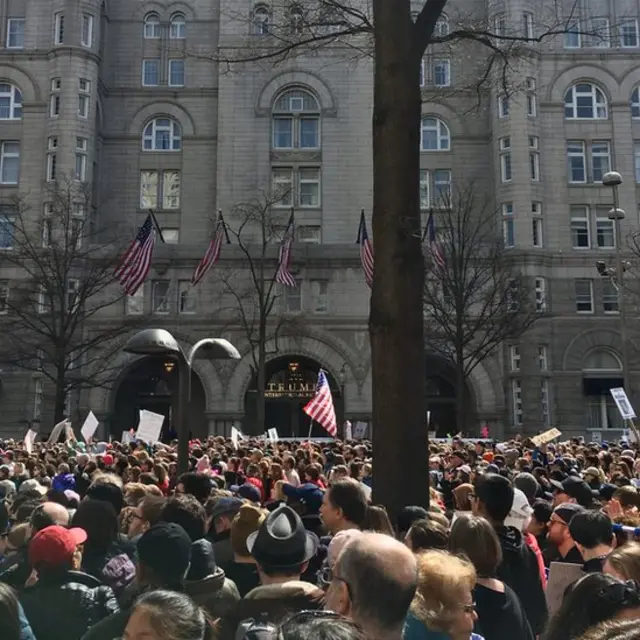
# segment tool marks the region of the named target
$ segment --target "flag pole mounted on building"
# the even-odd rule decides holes
[[[290,269],[291,265],[291,252],[293,240],[294,228],[294,212],[292,207],[290,218],[283,237],[279,251],[278,265],[274,280],[283,286],[292,287],[297,287],[296,281]]]
[[[372,241],[368,237],[366,226],[365,214],[364,209],[361,211],[361,215],[356,243],[360,245],[360,256],[366,282],[369,287],[372,287],[373,280],[374,260],[374,253]]]
[[[197,265],[191,280],[191,286],[195,286],[201,281],[212,266],[217,263],[220,255],[222,243],[226,238],[226,243],[230,244],[228,232],[223,218],[222,211],[219,210],[215,230],[203,259]]]
[[[433,214],[433,210],[431,210],[423,233],[422,241],[424,244],[425,238],[428,242],[428,245],[432,260],[439,269],[444,269],[446,265],[445,257],[442,250],[440,243],[438,242],[435,223],[435,219]]]
[[[331,436],[335,438],[337,433],[337,424],[335,411],[330,387],[325,371],[320,369],[318,375],[317,384],[314,397],[304,406],[303,410],[311,419],[308,439],[310,440],[314,421],[319,423]]]
[[[136,236],[116,267],[114,275],[124,289],[125,293],[130,296],[134,295],[145,280],[150,270],[153,252],[156,239],[156,229],[163,243],[164,241],[153,212],[150,211],[144,223],[140,228]]]

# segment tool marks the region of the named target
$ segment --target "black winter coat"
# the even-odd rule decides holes
[[[119,611],[119,607],[112,589],[104,585],[94,577],[80,571],[64,571],[41,576],[36,584],[25,589],[20,596],[20,602],[31,625],[35,637],[39,640],[80,640],[88,628],[111,614]]]

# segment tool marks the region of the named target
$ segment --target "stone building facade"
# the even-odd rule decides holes
[[[371,409],[371,376],[367,330],[368,294],[355,241],[360,211],[371,212],[373,68],[366,54],[355,59],[339,44],[296,55],[274,64],[266,59],[230,67],[220,59],[273,49],[275,27],[297,29],[298,6],[238,0],[107,0],[0,0],[1,47],[0,52],[0,201],[24,193],[39,217],[54,155],[59,174],[78,175],[95,187],[98,221],[133,235],[153,207],[167,243],[156,246],[152,269],[140,295],[107,308],[86,331],[133,319],[171,330],[186,348],[205,336],[222,335],[236,344],[243,357],[238,363],[196,361],[191,413],[194,434],[226,433],[232,423],[244,421],[248,431],[254,375],[249,343],[222,283],[226,273],[246,273],[246,257],[235,245],[224,245],[220,262],[196,289],[188,288],[192,272],[206,249],[218,209],[236,230],[235,206],[284,187],[282,201],[273,203],[272,214],[286,219],[292,206],[297,224],[292,264],[299,288],[280,291],[269,323],[268,358],[274,389],[268,400],[267,417],[287,435],[305,431],[299,413],[311,375],[321,366],[329,373],[340,418],[368,422]],[[613,167],[625,177],[619,189],[623,238],[637,228],[640,151],[640,17],[635,2],[586,2],[579,19],[602,30],[602,39],[571,30],[535,48],[519,71],[522,83],[509,94],[498,84],[487,88],[480,106],[471,85],[478,69],[471,51],[434,46],[424,60],[421,172],[421,199],[426,213],[452,185],[473,179],[488,188],[496,201],[496,224],[533,283],[542,318],[519,344],[508,344],[472,372],[467,391],[475,409],[472,434],[488,423],[492,435],[539,431],[552,424],[567,433],[605,432],[620,425],[607,389],[621,383],[623,355],[617,300],[611,281],[598,275],[595,262],[615,263],[615,233],[608,216],[613,192],[601,184],[602,173]],[[108,364],[118,373],[110,388],[97,388],[69,398],[70,413],[79,420],[91,407],[115,436],[129,426],[142,406],[175,415],[175,371],[168,362],[137,358],[120,352]],[[46,431],[51,421],[46,381],[7,366],[2,373],[0,434],[20,434],[35,418]],[[545,10],[522,0],[495,2],[458,0],[438,25],[437,33],[444,37],[469,10],[496,29],[526,35],[546,19]],[[425,375],[432,427],[446,433],[452,429],[456,378],[447,364],[430,355]],[[627,305],[627,354],[632,401],[640,369],[635,300],[630,293]],[[9,289],[15,273],[0,262],[2,286]],[[295,318],[295,331],[277,333],[281,318]],[[9,249],[7,218],[3,221],[2,249]],[[275,268],[277,244],[268,253],[269,269]]]

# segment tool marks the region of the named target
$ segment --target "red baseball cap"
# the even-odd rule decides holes
[[[110,454],[106,454],[102,456],[102,460],[105,466],[112,466],[114,463],[114,457]]]
[[[61,526],[54,525],[45,528],[36,533],[29,543],[28,552],[29,562],[32,567],[43,566],[54,568],[69,562],[76,550],[77,546],[84,543],[87,539],[87,533],[81,528],[67,529]]]

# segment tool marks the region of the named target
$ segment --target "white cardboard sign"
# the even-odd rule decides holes
[[[630,420],[636,418],[636,414],[625,392],[624,388],[620,387],[621,388],[611,388],[610,392],[617,406],[621,416],[625,420]]]
[[[25,449],[29,455],[31,454],[33,449],[33,444],[38,433],[30,428],[25,435],[24,441]]]
[[[93,436],[99,424],[98,420],[92,411],[90,411],[86,418],[84,423],[81,429],[81,434],[87,443]]]
[[[267,434],[269,439],[272,443],[276,443],[279,439],[278,432],[276,428],[272,428],[268,430]]]
[[[136,435],[137,439],[149,443],[154,443],[159,441],[162,428],[165,419],[164,415],[155,413],[147,410],[140,410],[140,416],[139,423]]]

